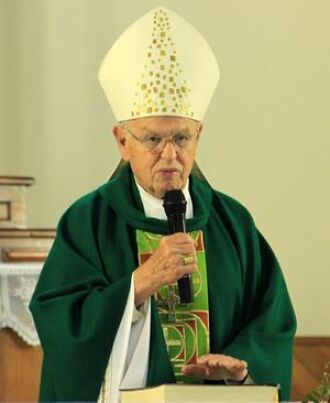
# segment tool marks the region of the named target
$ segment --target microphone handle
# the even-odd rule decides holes
[[[177,281],[180,300],[180,303],[184,304],[188,304],[193,302],[194,298],[193,291],[192,278],[190,274],[185,274]],[[168,217],[170,228],[172,233],[182,232],[186,232],[185,218],[185,214],[180,215],[174,215]]]
[[[185,214],[175,214],[177,215],[168,216],[169,226],[170,224],[170,229],[172,234],[179,232],[182,232],[186,233],[185,216]]]
[[[189,274],[185,274],[177,281],[178,285],[178,289],[179,293],[180,301],[181,304],[188,304],[193,302],[194,298],[193,294],[192,279],[190,275]]]

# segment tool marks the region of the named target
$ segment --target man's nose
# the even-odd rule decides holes
[[[161,153],[161,157],[166,160],[172,160],[176,158],[177,154],[176,148],[173,142],[171,141],[166,141],[166,142],[163,149]]]

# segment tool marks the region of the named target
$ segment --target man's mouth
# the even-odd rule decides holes
[[[167,175],[169,176],[177,173],[179,172],[175,169],[169,168],[165,168],[157,170],[157,173],[163,175]]]

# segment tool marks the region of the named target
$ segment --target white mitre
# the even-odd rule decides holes
[[[155,116],[179,116],[202,121],[220,77],[219,68],[213,52],[207,42],[195,28],[177,14],[164,7],[159,7],[150,11],[135,22],[120,36],[107,53],[99,70],[99,79],[117,121],[123,121],[142,117]]]

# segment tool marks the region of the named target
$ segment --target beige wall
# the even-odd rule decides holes
[[[252,212],[257,224],[273,247],[283,267],[299,321],[299,335],[330,335],[330,310],[329,306],[330,262],[329,232],[330,222],[329,138],[330,126],[330,2],[326,0],[202,0],[163,0],[162,4],[177,11],[201,31],[213,47],[221,68],[221,82],[206,118],[204,135],[200,146],[199,163],[213,185],[239,199]],[[151,8],[160,5],[159,1],[96,0],[0,0],[0,174],[34,175],[38,182],[29,192],[29,226],[54,226],[63,210],[74,200],[106,180],[118,161],[118,155],[109,132],[114,120],[96,79],[97,70],[105,52],[117,36],[133,21]]]

